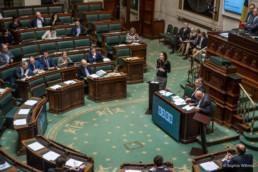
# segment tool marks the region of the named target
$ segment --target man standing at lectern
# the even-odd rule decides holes
[[[199,90],[195,92],[195,96],[198,101],[198,105],[193,108],[195,112],[197,112],[207,116],[211,117],[213,113],[213,111],[211,107],[211,101],[208,95]],[[206,141],[206,125],[200,122],[200,130],[202,145],[202,149],[204,154],[208,153]]]

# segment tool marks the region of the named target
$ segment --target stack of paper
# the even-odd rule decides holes
[[[61,88],[61,85],[55,85],[50,87],[52,89],[57,89]]]
[[[17,120],[13,121],[14,125],[18,126],[22,125],[26,125],[27,123],[26,119],[15,119]]]
[[[186,105],[185,100],[178,96],[173,96],[172,98],[173,102],[177,105],[185,105],[185,103]]]
[[[12,166],[7,162],[5,162],[5,163],[0,165],[0,169],[1,171],[9,168],[10,167]]]
[[[26,105],[33,106],[39,101],[35,100],[27,100],[24,104]]]
[[[81,161],[79,161],[71,158],[71,159],[68,160],[65,165],[71,167],[79,167],[84,163]]]
[[[212,161],[208,161],[210,162],[201,163],[200,166],[206,171],[213,171],[219,168],[219,166],[215,163]]]
[[[160,90],[159,93],[162,95],[167,97],[172,95],[174,93],[163,90]]]
[[[2,94],[5,90],[6,89],[0,88],[0,94]]]
[[[187,105],[182,108],[183,109],[187,111],[188,111],[192,110],[194,106],[191,106]]]
[[[18,113],[18,115],[25,115],[29,114],[30,110],[31,109],[20,109]]]
[[[99,78],[99,76],[95,74],[92,74],[88,76],[91,76],[89,77],[95,78]]]
[[[69,80],[67,81],[63,82],[68,85],[76,83],[74,80]]]
[[[33,150],[33,151],[37,151],[43,148],[44,148],[44,146],[38,142],[35,142],[30,144],[27,146]]]
[[[103,58],[103,61],[106,62],[111,61],[109,58]]]
[[[56,159],[57,158],[61,155],[52,151],[50,151],[48,152],[47,153],[43,155],[43,158],[49,161],[55,161]]]

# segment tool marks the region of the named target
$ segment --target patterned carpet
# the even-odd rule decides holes
[[[147,58],[148,72],[144,74],[144,84],[127,85],[127,98],[120,100],[101,103],[95,103],[89,100],[85,96],[85,106],[68,112],[61,115],[57,115],[49,113],[48,116],[49,124],[45,136],[67,146],[86,154],[94,157],[95,161],[95,171],[100,172],[114,172],[118,171],[120,165],[124,162],[151,162],[154,156],[158,154],[162,155],[165,160],[173,162],[176,171],[188,172],[192,171],[191,162],[192,157],[189,153],[192,147],[200,147],[199,143],[183,144],[174,140],[152,123],[150,115],[145,114],[148,103],[148,85],[146,82],[153,79],[155,75],[154,69],[156,60],[159,56],[160,51],[170,52],[168,48],[156,40],[153,41],[145,40],[148,45],[148,54]],[[167,88],[174,92],[181,91],[180,95],[184,94],[179,85],[187,78],[187,71],[189,68],[190,62],[181,58],[175,54],[169,55],[169,59],[172,65],[172,70],[169,75]],[[1,139],[1,143],[5,149],[16,158],[15,151],[17,140],[17,135],[16,131],[10,130],[6,130]],[[215,132],[212,137],[224,136],[236,133],[215,123]],[[240,141],[236,140],[228,143],[220,144],[208,147],[209,152],[219,151],[228,147],[232,147]],[[257,152],[251,151],[255,157],[255,165],[257,166],[258,157]],[[25,161],[25,156],[22,156],[18,159]]]

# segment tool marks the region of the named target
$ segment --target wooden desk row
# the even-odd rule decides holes
[[[119,172],[123,172],[129,170],[127,171],[131,170],[135,170],[139,171],[146,172],[151,169],[151,168],[155,166],[154,163],[142,162],[136,163],[130,162],[128,163],[123,163],[120,167]],[[163,167],[168,169],[172,171],[170,172],[175,172],[175,171],[173,163],[169,162],[164,162],[163,165]]]

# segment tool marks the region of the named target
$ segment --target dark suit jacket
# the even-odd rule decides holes
[[[77,34],[77,27],[75,26],[73,26],[71,31],[71,35],[74,36],[78,35]],[[81,31],[80,35],[86,34],[84,32],[84,28],[81,24],[80,27],[80,29]]]
[[[198,100],[196,98],[194,93],[197,91],[202,91],[204,94],[206,92],[204,87],[202,86],[198,88],[196,89],[198,90],[194,90],[194,92],[191,97],[191,101],[189,102],[194,103],[195,103],[196,106],[198,104]],[[197,104],[196,105],[196,103],[197,103]]]
[[[51,168],[47,170],[49,171],[47,172],[83,172],[83,170],[81,169],[78,171],[66,169],[55,168]]]
[[[191,30],[192,29],[188,28],[184,31],[184,27],[182,27],[179,31],[179,37],[183,38],[181,39],[184,40],[188,39],[190,34]]]
[[[34,28],[35,27],[37,27],[37,18],[35,18],[31,21],[31,25],[30,26]],[[44,20],[42,22],[42,26],[46,26],[46,21],[44,17]]]
[[[161,167],[163,168],[156,168],[156,170],[152,171],[154,170],[150,170],[147,172],[171,172],[171,170],[166,168]]]
[[[258,32],[258,16],[256,16],[253,20],[252,24],[246,25],[246,29],[252,34],[257,34]]]
[[[34,75],[34,72],[32,72],[36,69],[44,70],[43,69],[43,68],[39,62],[37,61],[36,60],[33,67],[33,65],[29,63],[28,67],[29,71],[30,76],[31,75]]]
[[[88,63],[98,62],[102,62],[103,60],[102,56],[100,52],[96,52],[96,56],[94,60],[93,55],[92,53],[88,53],[86,54],[86,58]]]
[[[243,155],[239,155],[231,158],[230,161],[223,161],[222,164],[223,162],[223,167],[226,168],[230,169],[231,172],[253,172],[253,167],[250,167],[251,166],[253,165],[253,156],[250,154],[241,154]],[[243,165],[249,165],[249,167],[243,167],[240,166]]]
[[[85,70],[85,68],[81,65],[79,65],[77,69],[77,75],[79,79],[84,80],[85,77],[87,77]],[[89,67],[87,67],[89,74],[92,74],[91,68]]]
[[[201,113],[203,114],[211,117],[213,115],[213,111],[211,107],[211,101],[208,95],[206,94],[205,93],[202,99],[201,99],[199,104],[200,112]]]
[[[16,81],[17,79],[21,79],[26,77],[26,75],[24,74],[22,74],[21,70],[21,66],[17,66],[14,71],[13,76],[11,79],[12,88],[15,89],[17,88]],[[25,74],[25,71],[24,72]]]
[[[47,65],[43,57],[42,56],[39,60],[39,62],[44,70],[48,70]],[[49,64],[49,67],[55,67],[54,62],[53,64],[52,58],[48,57],[47,59]]]

